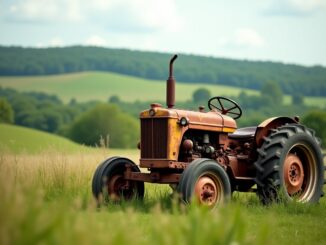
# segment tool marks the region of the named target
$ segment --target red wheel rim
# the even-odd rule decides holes
[[[292,195],[299,192],[302,188],[302,187],[304,180],[304,169],[302,163],[300,159],[297,155],[290,153],[289,153],[286,158],[284,164],[284,179],[286,188],[289,195]]]
[[[223,196],[222,190],[222,186],[220,181],[216,176],[208,175],[202,175],[198,180],[195,185],[195,194],[197,201],[201,204],[211,207],[215,206],[216,203],[221,201],[221,200]]]

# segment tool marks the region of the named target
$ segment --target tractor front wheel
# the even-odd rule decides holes
[[[191,163],[184,171],[181,177],[177,190],[181,195],[183,200],[187,203],[191,202],[193,200],[200,204],[213,208],[220,204],[228,201],[231,197],[231,187],[228,175],[225,171],[217,162],[210,159],[197,159]]]
[[[324,179],[323,172],[324,174],[323,160],[319,141],[314,135],[313,131],[300,124],[289,124],[275,129],[269,136],[265,138],[264,142],[258,150],[258,158],[255,165],[257,171],[256,180],[258,191],[257,193],[263,203],[266,204],[276,201],[295,201],[305,203],[316,203],[323,194],[322,189]]]
[[[94,174],[92,184],[92,191],[94,196],[97,200],[99,202],[111,200],[112,201],[130,200],[134,198],[138,198],[142,199],[144,195],[144,183],[142,182],[127,180],[124,177],[124,173],[128,164],[134,172],[140,172],[139,168],[135,163],[130,160],[126,158],[116,157],[111,158],[107,159],[98,166]]]

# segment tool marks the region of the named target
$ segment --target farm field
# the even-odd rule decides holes
[[[0,77],[0,86],[13,88],[22,91],[39,91],[58,95],[63,101],[67,102],[72,98],[82,101],[97,100],[106,101],[111,95],[118,95],[122,100],[131,102],[136,100],[145,101],[165,101],[165,97],[166,85],[164,81],[156,81],[113,73],[107,72],[84,72],[61,75],[13,77]],[[176,87],[176,97],[178,101],[185,101],[190,99],[194,91],[200,87],[204,87],[210,90],[212,95],[229,96],[236,96],[242,91],[252,95],[260,93],[258,91],[227,86],[216,85],[181,83],[176,75],[177,84]],[[326,98],[322,97],[305,97],[305,104],[323,107],[326,105]],[[292,101],[290,96],[285,96],[284,102],[288,104]]]
[[[319,205],[280,204],[267,207],[261,205],[255,195],[234,193],[232,203],[213,211],[209,211],[194,205],[187,208],[175,200],[170,201],[171,189],[167,186],[146,185],[146,191],[143,203],[136,200],[130,203],[116,204],[112,203],[98,208],[91,194],[91,179],[96,167],[103,159],[116,153],[108,151],[98,151],[90,153],[81,152],[69,154],[53,151],[30,155],[0,152],[0,190],[2,194],[0,209],[0,244],[70,244],[74,243],[85,244],[284,244],[289,242],[293,244],[325,244],[326,220],[326,199],[322,198]],[[127,150],[119,154],[135,159],[135,152]]]
[[[135,244],[287,244],[325,244],[326,220],[326,197],[322,198],[319,205],[287,204],[279,204],[266,207],[261,205],[254,194],[234,193],[231,203],[215,210],[209,211],[195,205],[187,207],[171,197],[172,192],[168,185],[158,185],[146,184],[146,189],[144,201],[135,200],[130,203],[110,203],[98,208],[91,194],[91,182],[92,176],[98,164],[108,157],[116,155],[125,156],[137,162],[139,158],[139,150],[104,149],[102,148],[86,151],[81,147],[70,152],[55,147],[51,151],[37,147],[32,151],[26,152],[22,151],[21,146],[16,144],[9,150],[0,149],[0,190],[1,194],[0,217],[0,244]],[[51,134],[43,139],[37,136],[39,132],[32,131],[29,136],[40,144],[53,141]],[[16,134],[22,137],[28,137],[18,133],[22,129],[16,128],[10,134]],[[2,136],[4,131],[10,131],[6,128],[0,132],[2,143],[7,144]]]

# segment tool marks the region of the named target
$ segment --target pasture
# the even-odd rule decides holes
[[[137,100],[142,101],[165,101],[166,92],[166,86],[165,81],[151,80],[113,73],[107,72],[84,72],[61,75],[37,76],[0,77],[0,86],[13,88],[19,91],[35,91],[44,92],[56,95],[67,103],[72,98],[82,101],[97,100],[106,101],[111,95],[118,95],[124,101],[132,102]],[[194,91],[201,87],[208,88],[213,96],[236,96],[242,91],[252,95],[256,95],[260,92],[253,90],[220,85],[210,85],[198,83],[181,83],[176,76],[177,83],[176,86],[176,95],[177,101],[183,101],[190,100]],[[314,106],[323,107],[326,105],[326,97],[305,97],[305,104]],[[284,99],[285,104],[291,103],[291,97],[286,95]]]
[[[0,217],[0,244],[136,244],[287,244],[325,244],[326,220],[326,198],[322,198],[318,205],[298,204],[277,204],[268,207],[261,205],[254,194],[234,193],[231,203],[212,211],[193,205],[185,206],[172,196],[172,192],[168,185],[160,185],[146,184],[144,201],[135,200],[130,203],[109,203],[98,208],[91,194],[91,179],[97,165],[107,157],[117,155],[128,157],[137,162],[139,158],[139,150],[114,150],[102,148],[85,151],[83,147],[70,153],[54,148],[40,150],[41,147],[35,147],[38,151],[25,152],[19,149],[21,145],[16,145],[11,149],[0,148],[0,190],[1,194]],[[44,143],[38,141],[36,136],[30,135],[40,146]],[[4,142],[2,135],[2,130],[0,139]]]

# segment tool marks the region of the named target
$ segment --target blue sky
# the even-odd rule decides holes
[[[190,1],[186,0],[86,0],[0,0],[0,45],[17,45],[39,47],[76,45],[92,45],[155,51],[183,53],[220,57],[255,60],[267,60],[308,65],[321,65],[326,66],[326,0],[231,0],[227,1],[213,0]]]

